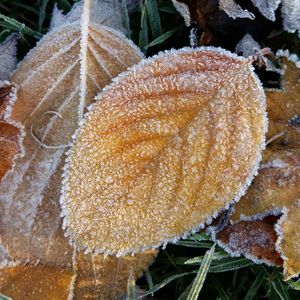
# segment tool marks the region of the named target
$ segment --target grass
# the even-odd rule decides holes
[[[282,269],[263,265],[257,265],[243,257],[235,258],[231,257],[211,241],[209,237],[204,234],[197,234],[170,246],[160,252],[155,262],[137,283],[143,290],[142,294],[148,298],[163,299],[204,299],[245,300],[258,299],[287,300],[300,298],[300,280],[290,280],[285,283],[282,279]],[[129,15],[126,8],[125,0],[119,0],[122,10],[124,28],[130,29],[128,35],[142,50],[146,55],[150,56],[162,50],[173,48],[179,48],[189,45],[189,29],[185,27],[182,19],[174,8],[170,0],[145,0],[141,1],[137,11]],[[11,32],[19,32],[18,55],[20,60],[48,30],[51,18],[51,12],[56,3],[64,12],[68,12],[76,1],[70,0],[0,0],[0,41],[4,40]],[[257,39],[261,45],[270,47],[275,51],[281,48],[286,48],[299,55],[300,43],[297,34],[290,34],[278,29],[278,23],[268,24],[270,30],[264,35],[258,35]],[[215,35],[217,41],[214,45],[221,46],[233,51],[236,43],[248,30],[243,24],[238,27],[238,21],[232,26],[232,21],[223,16],[225,24],[222,28],[214,28],[214,24],[209,24],[211,32]],[[129,298],[134,299],[138,298],[135,292],[135,284],[131,279],[128,283]],[[263,74],[259,74],[264,84],[273,79]],[[4,295],[0,295],[0,299],[6,299]],[[252,33],[253,25],[248,31]]]

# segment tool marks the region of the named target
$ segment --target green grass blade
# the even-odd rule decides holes
[[[193,284],[193,282],[191,282],[185,290],[178,298],[177,300],[186,300],[189,294]]]
[[[61,9],[65,12],[67,12],[71,10],[72,6],[69,2],[68,0],[58,0],[56,1]]]
[[[126,30],[128,38],[130,38],[131,34],[130,26],[130,22],[127,8],[126,4],[126,0],[119,0],[120,8],[122,17],[122,21],[123,25]]]
[[[145,4],[142,4],[141,7],[141,19],[139,37],[139,46],[142,51],[145,52],[147,44],[148,44],[148,33],[147,14],[147,10]]]
[[[204,258],[204,256],[198,256],[200,257],[195,257],[184,262],[184,264],[201,264]],[[213,256],[213,260],[220,260],[226,258],[228,258],[228,254],[227,254],[224,252],[215,252]]]
[[[130,273],[127,283],[127,298],[125,299],[130,300],[135,300],[137,299],[136,295],[136,291],[135,280],[133,275],[133,271],[131,268]]]
[[[0,14],[0,19],[4,20],[1,22],[1,26],[8,29],[13,29],[11,30],[17,31],[21,34],[27,34],[39,39],[42,37],[42,34],[29,28],[25,24],[21,23],[14,19],[6,16],[2,14]]]
[[[271,285],[274,290],[281,300],[291,300],[291,299],[288,292],[287,288],[283,283],[281,279],[280,277],[279,279],[278,273],[275,278],[271,283]]]
[[[145,0],[145,7],[146,5],[149,20],[150,26],[152,33],[154,39],[155,39],[162,35],[162,31],[160,17],[158,9],[156,0]]]
[[[202,288],[208,272],[209,270],[210,265],[212,261],[213,256],[215,249],[215,245],[213,245],[212,248],[205,253],[204,258],[202,262],[196,277],[194,281],[191,289],[189,295],[188,294],[187,300],[197,300],[200,292]]]
[[[262,285],[265,274],[264,270],[260,271],[256,278],[249,289],[244,299],[245,300],[253,300],[256,295],[261,285]]]
[[[10,4],[16,7],[24,8],[24,9],[33,13],[37,15],[39,14],[39,11],[29,5],[23,4],[24,3],[20,3],[17,1],[10,1]]]
[[[39,14],[38,27],[38,31],[40,31],[41,33],[43,23],[45,19],[46,14],[46,10],[47,6],[49,0],[42,0],[40,6]]]
[[[192,272],[188,272],[176,274],[168,277],[159,283],[155,285],[152,289],[150,289],[146,292],[141,295],[141,298],[145,297],[152,294],[156,292],[171,282],[179,278],[189,275],[195,274],[198,272],[196,271],[190,271]]]
[[[292,280],[288,280],[287,282],[290,288],[292,288],[292,289],[300,291],[300,279],[296,281],[295,281],[291,279]]]
[[[176,244],[176,245],[188,247],[197,248],[201,248],[210,249],[212,245],[212,243],[210,242],[201,242],[195,241],[181,240],[183,241],[178,241]]]
[[[205,233],[197,233],[195,234],[194,234],[190,236],[187,238],[188,240],[201,241],[212,241],[210,236]]]
[[[181,29],[182,26],[181,25],[172,30],[168,31],[155,39],[153,41],[147,45],[147,48],[159,45],[163,43],[165,41],[172,36]]]
[[[233,258],[226,261],[221,261],[217,264],[213,266],[211,266],[209,272],[214,273],[218,273],[223,272],[232,271],[249,266],[255,264],[249,260],[244,258],[240,258],[236,259],[237,258]]]
[[[12,300],[12,299],[0,293],[0,300]]]
[[[210,280],[212,283],[214,288],[218,293],[220,297],[220,299],[225,300],[229,300],[229,296],[228,295],[222,286],[216,278],[212,277]]]
[[[154,286],[153,283],[152,277],[150,271],[149,273],[149,269],[148,269],[144,272],[149,288],[149,289],[153,289]],[[153,296],[153,295],[154,294],[150,295]]]

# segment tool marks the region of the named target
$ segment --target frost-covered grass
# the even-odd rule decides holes
[[[213,243],[207,235],[197,234],[192,237],[180,241],[175,245],[168,245],[166,249],[161,251],[155,262],[138,282],[143,291],[141,293],[156,299],[193,299],[192,297],[203,282],[203,276],[208,273],[200,295],[202,299],[226,299],[230,300],[247,299],[277,299],[281,300],[300,299],[300,280],[282,281],[282,272],[280,268],[257,265],[243,257],[233,259],[220,248],[216,247],[214,253],[210,252],[210,259],[205,258],[210,264],[206,263],[207,270],[200,267],[207,250],[213,248]],[[184,25],[183,21],[174,8],[170,0],[146,0],[140,1],[137,12],[131,13],[125,9],[125,0],[119,0],[123,7],[124,26],[130,29],[129,37],[137,44],[146,55],[150,56],[164,49],[179,48],[189,45],[189,30]],[[10,33],[15,31],[19,33],[18,57],[22,58],[48,30],[54,3],[67,13],[76,0],[0,0],[0,41],[4,40]],[[296,34],[284,33],[276,23],[268,23],[271,34],[266,35],[258,34],[256,39],[262,47],[271,47],[274,51],[283,48],[299,55],[300,51],[300,41]],[[253,26],[248,28],[241,23],[241,30],[234,30],[230,27],[212,28],[216,41],[211,45],[221,46],[233,52],[237,41],[249,30],[253,34]],[[260,74],[264,82],[272,81],[273,79]],[[135,293],[129,293],[133,299]],[[224,16],[223,23],[227,20]]]

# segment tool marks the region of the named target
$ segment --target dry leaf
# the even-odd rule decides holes
[[[232,221],[236,222],[241,219],[252,220],[260,219],[265,216],[271,214],[277,215],[283,213],[276,226],[277,235],[279,236],[276,246],[282,257],[284,262],[284,271],[286,279],[296,276],[300,271],[300,250],[299,243],[300,205],[299,201],[300,189],[300,174],[299,170],[300,164],[299,137],[300,138],[299,126],[300,104],[299,94],[300,90],[299,78],[300,74],[299,64],[293,55],[283,56],[288,53],[278,53],[282,56],[282,62],[285,69],[285,73],[283,83],[283,91],[275,90],[267,91],[267,104],[268,114],[270,119],[268,136],[269,142],[267,149],[263,152],[263,162],[260,168],[259,173],[248,190],[246,194],[235,207],[235,212],[231,217]],[[256,253],[252,252],[252,256],[258,256],[259,252]]]
[[[300,162],[300,155],[299,150],[284,150],[276,151],[261,167],[259,173],[245,195],[235,207],[236,211],[232,217],[233,222],[239,219],[256,219],[269,214],[278,214],[285,211],[280,220],[280,225],[277,225],[277,232],[281,238],[277,244],[278,248],[284,260],[284,266],[286,278],[289,278],[298,274],[300,270],[300,253],[299,240],[300,208],[299,198],[300,192],[300,174],[299,170]]]
[[[127,256],[119,258],[113,256],[109,256],[105,258],[103,255],[98,255],[78,253],[76,258],[77,276],[76,276],[73,289],[74,299],[94,299],[113,300],[125,294],[127,289],[127,282],[130,275],[132,274],[134,279],[135,280],[141,276],[146,268],[150,265],[157,253],[157,251],[153,250],[131,256]]]
[[[223,208],[231,203],[238,200],[250,183],[256,171],[264,141],[266,122],[263,91],[251,68],[251,61],[222,50],[214,48],[200,48],[195,50],[189,49],[168,52],[144,61],[117,79],[98,96],[98,102],[94,105],[77,133],[67,161],[62,201],[65,216],[64,223],[71,238],[81,248],[120,255],[158,246],[177,239],[189,232],[200,228]]]
[[[282,265],[282,260],[279,254],[276,250],[275,244],[277,239],[277,235],[274,229],[275,223],[278,219],[274,217],[271,219],[269,217],[262,220],[252,221],[241,221],[235,224],[226,226],[223,230],[216,234],[216,238],[221,246],[226,249],[226,251],[236,256],[243,254],[256,262],[263,262],[274,265]]]
[[[0,270],[0,289],[1,293],[14,300],[57,300],[67,300],[71,281],[73,274],[71,270],[61,269],[58,267],[47,267],[39,265],[26,265],[22,266],[17,266],[5,268]]]
[[[14,86],[10,83],[6,81],[0,81],[0,158],[0,181],[7,171],[11,169],[13,165],[13,162],[16,156],[21,150],[21,138],[20,129],[13,122],[9,122],[6,117],[4,113],[9,103],[15,101],[16,94],[16,90]]]
[[[80,299],[114,300],[126,293],[126,286],[131,270],[135,280],[141,276],[145,270],[153,260],[157,252],[155,251],[149,251],[134,256],[118,258],[109,256],[105,258],[103,255],[85,255],[82,253],[76,253],[76,260],[74,268],[44,266],[40,264],[32,265],[28,264],[24,265],[15,265],[0,269],[0,292],[15,300],[41,300],[55,300]]]
[[[65,246],[54,248],[53,244],[67,244],[61,233],[60,207],[59,203],[63,157],[66,148],[85,111],[85,107],[93,101],[96,94],[116,75],[141,59],[141,52],[119,32],[107,25],[116,25],[122,22],[118,18],[116,1],[86,1],[78,3],[65,19],[65,23],[53,24],[53,30],[45,36],[27,56],[12,76],[12,80],[18,87],[18,98],[15,104],[11,107],[11,119],[23,124],[26,135],[24,142],[24,155],[16,161],[16,168],[0,183],[1,241],[12,257],[23,260],[37,260],[43,262],[61,265],[65,259],[65,265],[70,264],[69,255],[60,254],[58,249],[65,249]]]

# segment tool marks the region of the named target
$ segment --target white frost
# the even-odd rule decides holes
[[[0,80],[4,80],[8,79],[15,68],[17,63],[16,52],[17,38],[17,34],[12,34],[5,39],[5,41],[0,44]]]
[[[275,21],[275,12],[277,9],[281,1],[282,0],[251,0],[254,6],[257,7],[261,14],[266,18],[272,21]]]
[[[219,9],[225,11],[226,14],[230,17],[234,19],[239,18],[248,18],[252,20],[255,18],[255,15],[247,10],[242,9],[240,5],[239,5],[233,0],[219,0]]]

